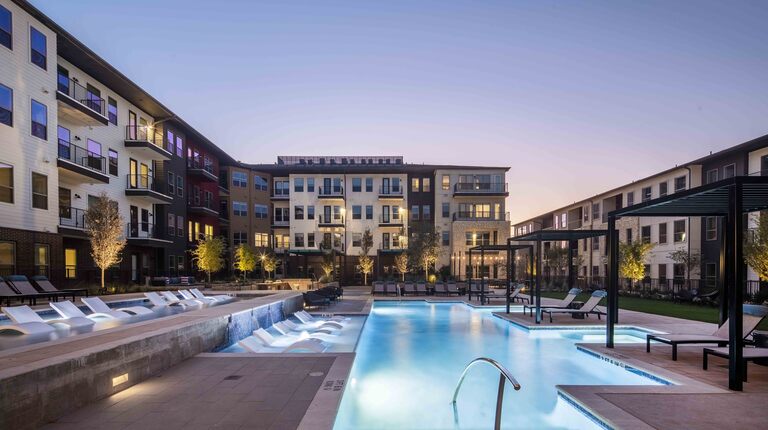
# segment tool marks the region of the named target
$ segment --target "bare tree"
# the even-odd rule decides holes
[[[195,248],[191,251],[192,257],[192,261],[195,262],[200,270],[206,272],[209,284],[211,281],[211,274],[220,271],[224,266],[224,261],[223,256],[226,246],[224,241],[221,237],[205,236],[199,239]]]
[[[101,290],[105,291],[105,271],[110,267],[117,264],[122,260],[121,253],[126,245],[126,240],[123,234],[123,219],[119,213],[117,202],[109,198],[106,193],[102,193],[89,208],[85,211],[84,220],[87,234],[91,244],[91,255],[96,265],[101,270]]]

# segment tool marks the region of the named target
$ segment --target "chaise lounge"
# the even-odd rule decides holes
[[[575,309],[542,308],[541,310],[542,314],[546,313],[549,314],[549,319],[550,323],[554,321],[552,318],[553,314],[562,314],[581,315],[586,316],[590,314],[596,314],[600,320],[602,315],[605,314],[597,309],[598,304],[603,298],[607,296],[607,292],[603,290],[598,290],[593,292],[590,298],[581,308]]]
[[[113,309],[108,306],[100,297],[91,297],[89,298],[81,298],[81,301],[94,313],[91,315],[112,319],[125,319],[135,315],[146,315],[155,314],[152,310],[143,306],[132,306]]]
[[[257,328],[252,335],[238,342],[240,346],[251,352],[260,352],[261,347],[265,346],[275,348],[276,338],[262,328]],[[308,338],[291,344],[284,348],[280,348],[280,352],[287,352],[307,350],[313,352],[320,352],[324,351],[325,347],[321,340],[316,338]]]
[[[558,304],[552,305],[542,306],[542,309],[546,308],[549,309],[569,309],[571,304],[575,299],[581,292],[582,290],[578,288],[571,288],[565,298],[561,300]],[[530,311],[530,316],[533,316],[533,311],[536,307],[531,304],[523,305],[524,316],[526,311]]]

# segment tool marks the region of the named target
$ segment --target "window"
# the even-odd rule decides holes
[[[14,187],[13,166],[4,163],[0,163],[0,202],[7,203],[14,203]]]
[[[398,249],[401,245],[400,244],[400,235],[398,234],[392,234],[392,247],[397,247]]]
[[[36,243],[34,245],[34,257],[35,273],[36,275],[49,276],[48,270],[49,266],[49,245]]]
[[[362,238],[362,234],[360,233],[353,233],[352,236],[352,246],[355,247],[359,247],[361,246]]]
[[[305,247],[304,246],[304,240],[305,236],[304,233],[295,233],[294,238],[294,247],[301,248]]]
[[[173,154],[174,150],[174,147],[175,135],[173,131],[167,128],[166,133],[166,147],[168,151],[172,154]],[[145,132],[146,129],[144,125],[142,125],[141,132]],[[142,121],[144,121],[143,118]]]
[[[443,231],[442,234],[442,246],[449,246],[450,244],[450,233],[447,231]]]
[[[12,46],[12,14],[9,10],[2,6],[0,6],[0,45],[2,45],[9,49],[13,49]]]
[[[16,273],[15,264],[15,242],[7,241],[0,241],[0,272],[5,273]]]
[[[307,192],[314,193],[315,191],[315,182],[314,178],[307,178],[307,182],[306,180],[307,186]]]
[[[431,179],[429,178],[423,178],[422,183],[422,191],[425,192],[430,192],[431,190]]]
[[[264,178],[260,176],[256,175],[254,178],[255,189],[258,190],[264,191],[268,190],[268,181]]]
[[[659,183],[659,197],[662,197],[667,195],[668,193],[668,183],[666,182],[661,182],[663,183]]]
[[[33,27],[30,27],[30,34],[31,62],[44,70],[47,70],[47,40],[45,35]]]
[[[64,255],[65,257],[65,278],[70,279],[75,279],[77,276],[77,253],[76,249],[65,249]]]
[[[445,218],[449,218],[450,216],[450,203],[446,202],[442,203],[442,217]]]
[[[674,179],[674,192],[678,192],[686,189],[686,184],[687,184],[686,180],[686,176],[681,176]]]
[[[673,227],[673,238],[674,242],[682,242],[686,240],[686,224],[685,220],[675,220]]]
[[[315,208],[313,205],[309,205],[308,207],[307,205],[307,220],[314,220],[315,218]]]
[[[600,218],[600,203],[593,203],[592,206],[592,219],[595,220]]]
[[[361,192],[362,188],[362,183],[361,178],[352,178],[352,191],[355,192]]]
[[[631,244],[633,239],[632,229],[630,228],[631,229],[626,229],[626,242],[629,244]]]
[[[600,239],[599,237],[595,237],[591,239],[592,241],[592,250],[595,251],[599,251],[600,247]]]
[[[411,210],[411,220],[414,221],[418,221],[420,218],[420,206],[416,205],[412,205]]]
[[[442,175],[441,185],[441,189],[445,191],[449,190],[450,188],[450,176],[448,175]]]
[[[242,244],[247,244],[247,233],[245,232],[234,232],[233,235],[233,246],[238,246]]]
[[[706,217],[705,222],[706,232],[705,237],[707,241],[717,240],[718,233],[717,230],[717,217]]]
[[[247,181],[248,177],[246,173],[245,172],[233,171],[232,174],[232,185],[235,187],[247,188]]]
[[[168,177],[167,181],[168,187],[168,194],[172,196],[176,193],[175,188],[175,177],[174,173],[170,172],[169,171],[167,175]]]
[[[181,216],[177,215],[176,220],[177,237],[183,237],[184,235],[184,221],[183,216]]]
[[[113,98],[109,97],[108,98],[108,114],[109,122],[113,124],[113,125],[117,125],[118,112],[117,103]]]
[[[412,178],[411,181],[411,191],[414,192],[419,192],[420,186],[420,182],[419,178]]]
[[[294,206],[294,219],[299,220],[303,220],[304,218],[304,206],[296,205],[298,206]]]
[[[177,175],[176,178],[176,187],[177,195],[183,197],[183,180],[184,180],[182,175]]]
[[[4,124],[8,126],[13,126],[13,92],[10,88],[0,84],[0,123]]]
[[[274,195],[277,196],[288,196],[289,194],[289,181],[282,180],[280,181],[275,181],[274,186]]]
[[[294,191],[297,192],[303,192],[304,190],[304,179],[302,178],[294,178]]]
[[[717,267],[715,263],[706,263],[704,272],[705,276],[705,282],[708,287],[715,287],[717,282]]]
[[[43,104],[38,102],[33,99],[31,102],[31,133],[32,135],[42,139],[47,140],[47,107]]]
[[[373,178],[369,178],[371,177],[365,179],[365,191],[368,192],[373,192]]]
[[[641,201],[644,202],[652,199],[652,190],[650,186],[649,187],[645,187],[642,189],[641,196]]]
[[[373,218],[373,206],[371,205],[367,205],[366,208],[366,219],[368,220],[372,220]]]
[[[48,189],[47,176],[33,172],[32,173],[32,208],[47,210],[48,208]]]
[[[247,202],[237,201],[232,201],[233,213],[236,216],[247,216],[248,214],[247,207]]]
[[[277,207],[279,208],[275,208],[275,216],[274,218],[275,222],[289,222],[289,208],[286,207],[284,208]]]
[[[651,242],[651,226],[642,226],[641,229],[641,239],[642,243],[646,244],[650,244]]]
[[[718,180],[718,173],[719,173],[718,169],[713,169],[706,172],[706,182],[707,184],[711,183],[719,181]]]
[[[677,264],[673,264],[673,279],[676,281],[680,282],[684,280],[685,278],[685,264],[679,263],[675,263]]]
[[[176,146],[176,154],[179,158],[183,156],[183,139],[181,136],[177,135],[175,140]],[[179,258],[184,258],[180,256]]]
[[[114,176],[118,176],[118,153],[112,149],[108,149],[109,165],[109,174]],[[173,185],[171,182],[171,189]],[[170,193],[173,194],[173,191]]]
[[[254,245],[257,247],[268,247],[269,245],[269,235],[266,233],[255,233],[255,235],[254,240],[255,238]]]
[[[736,165],[734,164],[729,164],[731,165],[724,166],[723,169],[723,179],[726,179],[731,178],[736,176]]]
[[[167,222],[167,226],[168,234],[171,236],[175,236],[176,229],[175,226],[175,221],[176,219],[174,214],[170,213],[169,212]]]
[[[388,233],[383,233],[382,236],[382,249],[386,250],[390,249],[390,234]]]
[[[212,225],[205,224],[204,227],[204,236],[208,238],[213,237],[214,233],[214,230]]]
[[[259,204],[255,204],[254,207],[254,217],[258,219],[267,219],[268,217],[268,207],[267,205]]]
[[[397,220],[401,219],[400,218],[400,210],[399,206],[395,205],[394,204],[391,208],[392,212],[392,219]]]
[[[658,278],[659,284],[661,284],[666,283],[667,277],[667,265],[665,264],[658,264]]]
[[[353,217],[352,218],[353,220],[357,220],[362,219],[362,207],[358,205],[354,205],[353,207],[352,205],[352,213]]]
[[[661,244],[666,244],[667,242],[667,223],[663,223],[659,224],[659,234],[658,243]]]
[[[422,208],[423,221],[431,220],[431,205],[423,205]]]
[[[628,191],[626,200],[627,204],[627,207],[634,205],[634,192],[629,192]]]

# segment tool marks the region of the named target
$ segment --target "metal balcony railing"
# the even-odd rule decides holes
[[[321,225],[325,224],[326,225],[343,225],[344,223],[344,216],[332,216],[320,215],[318,218],[318,223]]]
[[[126,237],[129,239],[162,239],[160,227],[148,222],[139,222],[137,223],[128,223],[126,226]]]
[[[404,222],[403,216],[399,215],[396,217],[391,214],[380,214],[379,217],[379,224],[389,224],[402,225]]]
[[[163,142],[162,135],[159,130],[148,125],[140,125],[134,124],[125,126],[125,140],[130,141],[144,141],[152,143],[161,147]]]
[[[403,186],[379,186],[379,196],[403,197]]]
[[[64,160],[71,162],[78,165],[104,174],[106,171],[106,162],[105,157],[73,144],[65,140],[59,139],[58,142],[58,158]]]
[[[85,210],[77,208],[66,206],[59,206],[59,225],[64,227],[80,229],[85,229],[85,221],[84,217],[85,213]]]
[[[344,197],[344,188],[342,187],[333,186],[329,188],[325,187],[318,187],[318,196],[323,197]]]
[[[508,193],[508,183],[477,182],[473,182],[471,183],[458,183],[454,185],[454,192],[461,193]]]
[[[141,190],[154,191],[163,194],[167,194],[165,190],[165,184],[154,180],[153,176],[146,174],[128,174],[126,178],[126,188],[133,190]]]
[[[106,103],[104,99],[88,91],[88,89],[72,79],[59,76],[58,81],[57,90],[75,100],[89,109],[105,117]]]
[[[463,212],[454,212],[452,217],[453,221],[509,221],[510,219],[509,212],[501,213],[497,214],[484,212]]]
[[[215,176],[217,175],[214,171],[213,164],[210,160],[207,161],[203,158],[199,157],[187,158],[187,165],[188,169],[194,169],[203,170]]]
[[[214,209],[214,204],[213,199],[203,197],[202,195],[195,195],[191,192],[188,196],[188,205],[192,207],[200,207],[209,209],[214,210],[218,213],[218,209]]]

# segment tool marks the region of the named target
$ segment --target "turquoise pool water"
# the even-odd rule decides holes
[[[597,330],[544,330],[528,331],[495,317],[486,310],[477,310],[460,303],[392,302],[376,302],[365,325],[356,349],[357,354],[335,424],[334,430],[361,429],[493,429],[498,372],[489,366],[476,366],[467,376],[457,401],[458,423],[454,419],[453,409],[450,403],[457,380],[467,363],[480,356],[496,359],[509,369],[523,387],[516,392],[507,384],[504,401],[502,428],[592,429],[601,427],[558,395],[555,385],[654,385],[659,383],[578,350],[573,344],[586,341],[599,342],[603,335]],[[627,329],[617,331],[618,341],[627,342],[642,341],[646,332]]]

